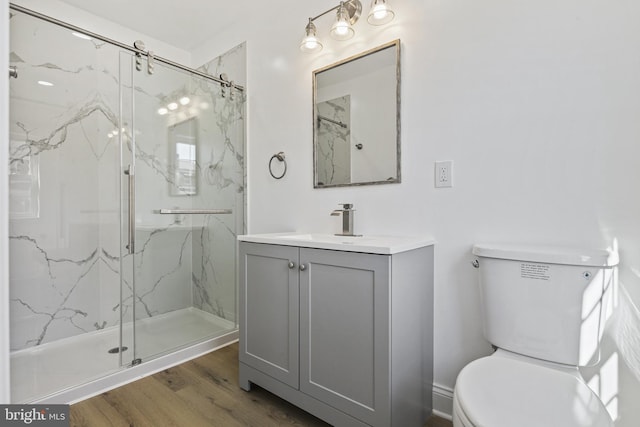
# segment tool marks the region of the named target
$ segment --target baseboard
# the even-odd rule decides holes
[[[453,405],[453,389],[434,383],[432,388],[433,408],[433,414],[439,417],[444,418],[450,420],[452,419]]]

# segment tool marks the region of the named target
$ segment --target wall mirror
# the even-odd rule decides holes
[[[399,183],[401,179],[400,158],[400,40],[396,40],[313,72],[314,188],[343,186],[394,183]]]
[[[197,118],[192,118],[169,126],[168,130],[169,152],[169,168],[172,179],[169,186],[169,193],[173,196],[187,196],[197,194],[197,132]]]

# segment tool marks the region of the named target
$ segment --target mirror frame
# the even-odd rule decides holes
[[[313,151],[313,184],[314,188],[326,188],[384,184],[401,183],[401,47],[400,38],[368,50],[345,59],[316,70],[312,71],[312,103]],[[396,175],[395,179],[376,181],[360,182],[340,184],[318,185],[318,170],[317,166],[318,158],[317,150],[318,142],[318,134],[316,125],[318,117],[317,96],[317,78],[318,74],[376,53],[386,49],[394,49],[396,56],[396,122]]]

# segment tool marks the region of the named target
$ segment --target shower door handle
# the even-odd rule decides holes
[[[188,215],[207,214],[231,214],[233,213],[232,209],[160,209],[154,212],[156,213],[163,214],[184,214]]]
[[[134,254],[135,250],[135,176],[133,166],[129,165],[127,169],[123,173],[128,176],[128,242],[126,246],[129,254]]]

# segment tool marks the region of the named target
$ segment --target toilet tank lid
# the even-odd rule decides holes
[[[489,244],[474,244],[472,251],[473,254],[481,257],[512,260],[557,264],[602,267],[613,267],[617,265],[619,261],[618,251],[612,250],[571,248],[567,247],[497,243],[491,243]]]

